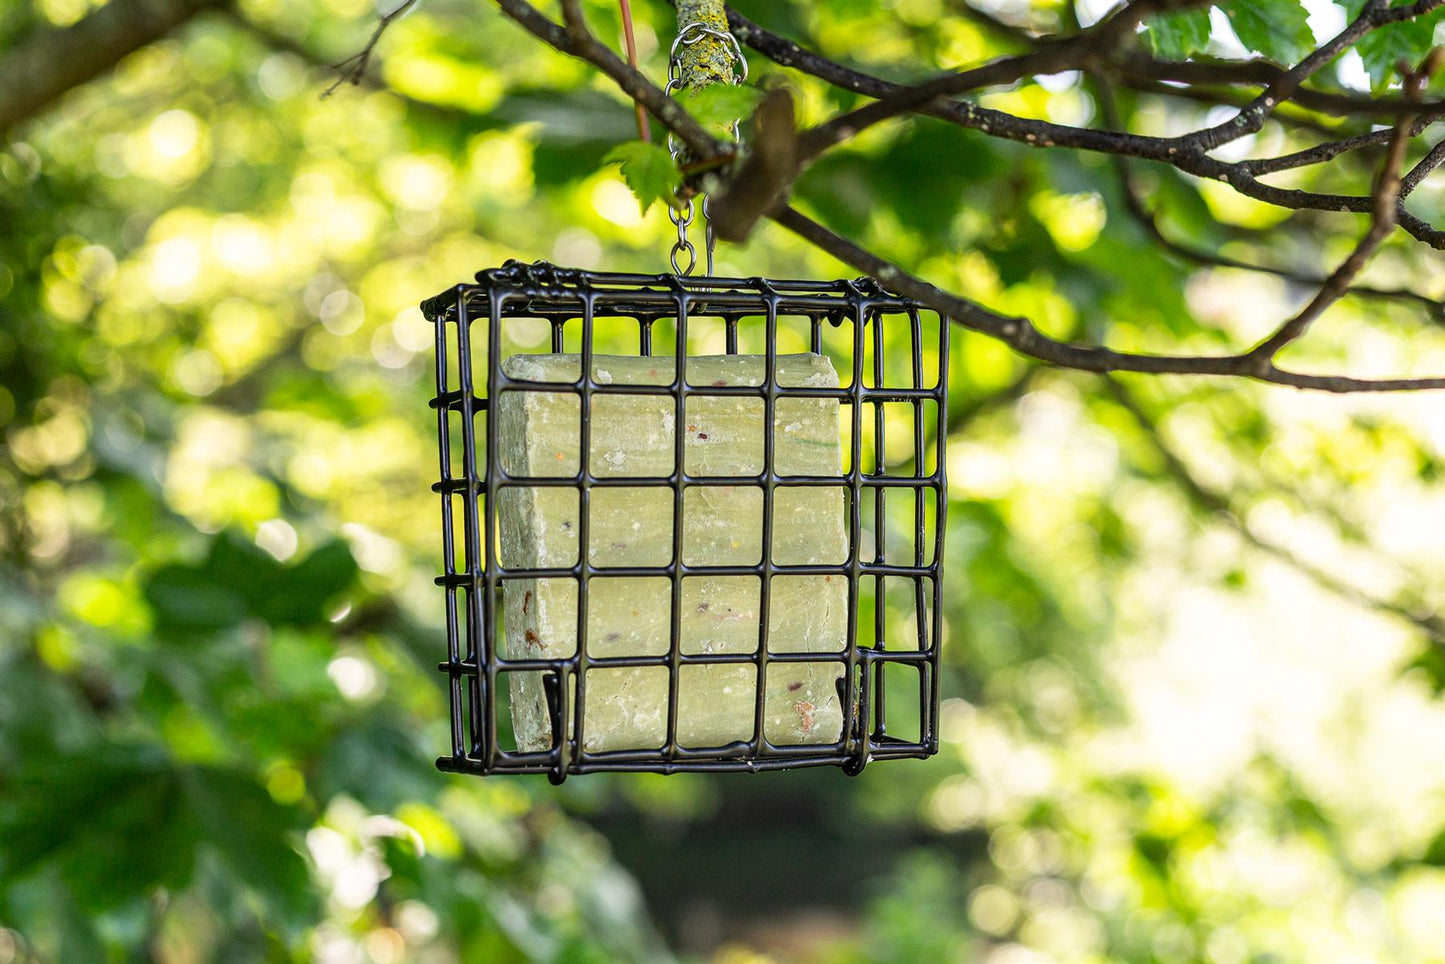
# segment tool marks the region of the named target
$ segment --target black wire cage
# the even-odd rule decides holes
[[[948,321],[868,279],[827,282],[591,272],[511,261],[422,303],[436,330],[437,413],[445,589],[452,746],[440,769],[473,773],[547,773],[553,781],[593,771],[757,771],[832,764],[858,774],[869,760],[927,757],[938,749]]]

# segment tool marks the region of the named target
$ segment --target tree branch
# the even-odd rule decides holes
[[[1120,8],[1093,27],[1067,39],[1045,42],[1032,52],[996,60],[982,66],[948,74],[915,86],[898,88],[873,103],[838,116],[800,135],[804,162],[874,124],[900,114],[918,111],[939,99],[1036,75],[1085,66],[1090,59],[1103,59],[1130,34],[1142,19],[1150,14],[1197,5],[1193,0],[1137,0]],[[1260,130],[1278,105],[1291,99],[1299,92],[1305,80],[1371,32],[1389,24],[1407,20],[1445,4],[1445,0],[1422,0],[1407,7],[1389,7],[1386,0],[1368,0],[1360,15],[1342,31],[1291,68],[1277,75],[1265,89],[1227,122],[1162,141],[1177,152],[1203,153]],[[1416,114],[1420,106],[1410,104],[1409,113]]]
[[[1037,147],[1065,147],[1165,163],[1189,174],[1225,183],[1242,195],[1287,209],[1370,214],[1373,204],[1371,196],[1328,194],[1276,187],[1259,181],[1241,162],[1226,162],[1180,145],[1178,139],[1075,127],[1019,117],[964,101],[930,101],[919,111],[981,133]],[[730,24],[739,39],[781,65],[800,69],[840,87],[877,99],[912,89],[837,64],[769,32],[730,10]],[[1434,229],[1431,225],[1402,208],[1396,215],[1399,224],[1411,235],[1437,249],[1445,250],[1445,232]],[[1416,105],[1416,112],[1434,109],[1430,105]]]
[[[1079,345],[1054,339],[1042,333],[1026,318],[1004,316],[930,284],[831,231],[784,204],[766,213],[773,220],[892,290],[925,304],[954,322],[1000,339],[1021,353],[1058,366],[1094,372],[1129,371],[1153,373],[1235,375],[1275,384],[1333,392],[1395,391],[1445,388],[1445,377],[1426,378],[1365,379],[1294,372],[1280,369],[1270,359],[1244,354],[1221,356],[1173,356],[1121,352],[1099,346]],[[543,16],[525,0],[497,0],[504,12],[554,48],[589,61],[603,70],[702,157],[716,151],[717,144],[682,108],[583,31],[570,31]]]
[[[232,0],[114,0],[69,27],[36,30],[21,38],[0,61],[0,136],[41,111],[68,91],[103,76],[130,54],[169,34],[203,10],[227,7]]]
[[[1237,162],[1240,169],[1252,175],[1267,174],[1325,163],[1343,154],[1389,143],[1395,138],[1396,128],[1392,127],[1321,144],[1287,154],[1269,158],[1249,159]],[[1409,137],[1413,138],[1423,132],[1434,121],[1417,119],[1409,127]]]
[[[1304,334],[1310,324],[1330,306],[1344,296],[1353,280],[1363,268],[1374,252],[1396,226],[1396,215],[1401,186],[1400,171],[1413,120],[1403,118],[1396,126],[1387,156],[1380,170],[1374,195],[1374,204],[1370,228],[1349,255],[1328,278],[1308,304],[1250,352],[1255,357],[1274,358],[1284,347]]]
[[[1331,275],[1313,299],[1298,313],[1250,352],[1250,356],[1272,359],[1289,343],[1299,338],[1324,310],[1344,295],[1354,277],[1362,270],[1369,258],[1395,227],[1402,187],[1400,173],[1416,119],[1407,115],[1400,118],[1394,128],[1388,151],[1379,171],[1373,192],[1373,204],[1370,228],[1352,252]],[[1417,99],[1441,62],[1442,49],[1435,49],[1418,68],[1406,74],[1403,87],[1408,97]]]
[[[230,21],[269,47],[294,55],[313,67],[325,71],[335,70],[335,66],[319,53],[289,36],[277,32],[250,19],[232,5],[222,9]],[[441,119],[476,122],[477,113],[458,107],[422,100],[397,90],[384,83],[369,67],[358,79],[357,83],[370,89],[381,90],[407,106],[408,110],[420,112]]]
[[[1175,138],[1177,145],[1204,152],[1261,130],[1265,120],[1278,104],[1292,99],[1300,90],[1304,81],[1376,29],[1386,25],[1414,18],[1444,4],[1445,0],[1421,0],[1406,7],[1391,7],[1388,0],[1367,0],[1359,16],[1339,33],[1275,79],[1253,101],[1230,120],[1210,128]],[[1411,105],[1410,114],[1416,114],[1419,105]]]
[[[803,164],[816,157],[827,149],[855,136],[868,127],[901,114],[918,111],[938,100],[987,87],[1011,83],[1028,76],[1054,73],[1082,66],[1086,60],[1120,41],[1148,15],[1166,9],[1182,9],[1200,4],[1204,0],[1135,0],[1121,7],[1091,28],[1067,39],[1051,41],[1028,53],[998,59],[978,67],[944,74],[924,83],[909,87],[896,85],[873,103],[840,115],[801,134],[799,139]]]
[[[1445,161],[1445,139],[1433,146],[1423,159],[1416,164],[1414,168],[1403,177],[1399,193],[1402,198],[1407,196],[1415,190],[1426,177]]]
[[[1228,86],[1181,85],[1143,79],[1120,71],[1118,79],[1121,86],[1140,93],[1215,106],[1242,108],[1253,98],[1244,91]],[[1284,128],[1310,130],[1327,137],[1338,137],[1343,133],[1344,121],[1333,118],[1327,120],[1297,103],[1292,102],[1279,105],[1269,119]]]
[[[344,84],[355,86],[360,85],[365,76],[373,53],[382,36],[391,24],[403,16],[419,2],[419,0],[403,0],[398,6],[380,17],[366,45],[356,54],[334,65],[334,69],[340,74],[337,78],[321,95],[323,99],[328,97]]]
[[[660,88],[583,30],[576,39],[562,26],[548,19],[526,0],[495,0],[503,12],[529,32],[555,49],[593,64],[615,82],[623,92],[647,109],[655,118],[674,133],[700,158],[712,158],[730,155],[734,149],[714,138],[685,110]]]
[[[1165,234],[1155,214],[1147,206],[1135,182],[1134,173],[1127,158],[1115,156],[1112,160],[1118,175],[1125,209],[1150,238],[1162,248],[1187,261],[1206,266],[1248,271],[1279,277],[1295,283],[1319,286],[1326,284],[1327,278],[1318,274],[1243,261],[1182,243]],[[1387,289],[1362,285],[1350,285],[1344,293],[1359,297],[1412,302],[1425,306],[1434,321],[1445,321],[1445,302],[1407,289]],[[1097,80],[1097,96],[1105,123],[1115,127],[1119,126],[1117,107],[1109,85]],[[1384,131],[1385,135],[1392,135],[1394,131]]]
[[[1158,60],[1141,54],[1134,54],[1114,63],[1130,79],[1193,85],[1212,85],[1266,87],[1279,81],[1286,70],[1267,60],[1221,61],[1202,57],[1180,62]],[[1401,97],[1362,96],[1299,86],[1288,102],[1331,116],[1351,117],[1396,118],[1402,114],[1413,113],[1437,118],[1445,114],[1445,101],[1413,103]]]
[[[789,207],[772,213],[772,219],[850,266],[877,279],[889,289],[926,304],[957,323],[1003,341],[1018,352],[1058,366],[1097,373],[1120,372],[1193,375],[1229,375],[1298,388],[1341,393],[1445,389],[1445,377],[1372,379],[1302,373],[1280,369],[1268,359],[1259,359],[1247,353],[1217,356],[1158,355],[1114,351],[1108,348],[1064,342],[1043,334],[1027,318],[1003,316],[934,286],[853,243]]]

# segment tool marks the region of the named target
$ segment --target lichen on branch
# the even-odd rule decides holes
[[[684,44],[679,52],[682,87],[697,88],[720,83],[731,83],[734,75],[732,54],[727,44],[714,36],[704,34],[695,42]],[[678,36],[682,36],[688,26],[697,22],[708,28],[725,32],[729,30],[725,6],[722,0],[677,0]]]

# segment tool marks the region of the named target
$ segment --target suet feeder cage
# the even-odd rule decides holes
[[[435,333],[444,573],[451,742],[440,768],[477,774],[546,773],[557,783],[569,774],[603,771],[757,771],[831,764],[857,774],[869,760],[929,756],[937,749],[948,327],[946,319],[867,280],[824,282],[592,272],[512,261],[423,303]]]

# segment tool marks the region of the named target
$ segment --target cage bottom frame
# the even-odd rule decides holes
[[[445,572],[435,580],[447,593],[447,659],[438,665],[448,680],[452,752],[436,759],[439,770],[479,775],[544,774],[559,784],[570,774],[602,772],[757,772],[832,765],[857,776],[871,760],[926,758],[938,751],[944,553],[949,320],[932,312],[937,328],[937,382],[924,386],[922,316],[931,309],[888,292],[870,278],[826,282],[592,271],[510,261],[421,303],[436,330],[436,395],[430,402],[437,415],[441,479],[431,487],[441,496]],[[765,601],[773,578],[799,569],[772,564],[766,546],[756,566],[692,567],[681,562],[681,527],[674,526],[672,561],[663,568],[595,567],[584,544],[571,568],[540,570],[503,569],[497,557],[497,490],[500,484],[573,484],[584,497],[590,487],[636,481],[593,476],[585,444],[592,397],[608,393],[670,395],[681,410],[691,395],[740,394],[764,399],[764,433],[771,434],[774,401],[794,395],[836,397],[852,417],[848,469],[831,482],[849,490],[848,558],[839,565],[805,567],[848,578],[848,636],[842,651],[808,656],[844,667],[836,687],[842,715],[841,738],[830,743],[774,746],[756,726],[751,739],[703,749],[679,746],[675,724],[681,666],[738,663],[757,667],[756,691],[760,706],[766,690],[767,626],[761,626],[758,650],[746,659],[689,657],[681,653],[675,611],[665,665],[670,668],[667,742],[658,748],[587,752],[578,742],[583,707],[571,698],[575,679],[587,671],[585,605],[580,605],[575,653],[546,661],[544,686],[553,739],[548,751],[528,752],[499,746],[500,675],[538,662],[502,657],[499,647],[502,579],[544,575],[576,578],[583,600],[590,578],[663,574],[675,583],[687,575],[755,574]],[[499,465],[490,402],[506,388],[579,394],[581,471],[572,480],[509,476]],[[738,354],[738,325],[760,319],[765,326],[765,382],[757,388],[697,391],[685,378],[689,318],[720,317],[726,326],[726,354]],[[672,322],[676,365],[672,383],[665,386],[607,386],[594,380],[592,335],[598,316],[630,318],[637,323],[639,356],[652,356],[655,325]],[[853,326],[848,386],[827,392],[778,386],[774,377],[779,316],[807,318],[812,352],[823,352],[823,326]],[[563,352],[569,324],[581,324],[580,376],[574,384],[512,380],[501,372],[501,323],[513,318],[535,318],[551,324],[551,351]],[[887,733],[885,671],[890,664],[914,666],[919,680],[917,740]],[[885,493],[901,487],[915,492],[914,558],[910,564],[886,561]],[[908,579],[914,588],[917,649],[888,650],[883,624],[887,579]],[[888,475],[884,462],[884,403],[909,403],[914,415],[913,475]],[[885,318],[905,319],[910,328],[911,384],[888,388],[884,375]],[[680,505],[686,487],[719,481],[682,471],[682,417],[676,420],[677,471],[664,479]],[[859,637],[861,586],[874,584],[875,643],[862,646]],[[770,442],[762,472],[742,480],[763,489],[767,508],[775,487],[800,481],[774,472]],[[874,412],[875,471],[864,471],[860,427],[865,405]],[[863,559],[862,501],[874,499],[874,558]],[[485,387],[478,393],[473,326],[485,325]],[[458,566],[453,514],[455,497],[462,498],[463,556]],[[925,557],[925,492],[934,505],[931,559]],[[461,472],[453,474],[452,417],[460,419]],[[922,405],[936,405],[936,432],[925,441]],[[475,419],[486,416],[487,434],[479,457]],[[872,350],[871,387],[864,357]],[[923,471],[931,451],[934,469]]]

